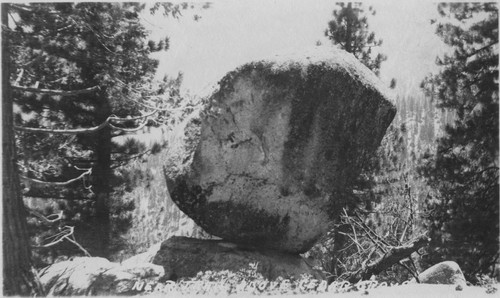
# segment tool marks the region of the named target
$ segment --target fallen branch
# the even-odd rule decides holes
[[[423,235],[413,241],[409,244],[401,246],[393,247],[389,247],[388,251],[381,257],[377,260],[369,264],[355,272],[351,274],[347,280],[352,283],[355,283],[361,280],[365,280],[369,279],[373,275],[377,275],[383,271],[387,269],[393,265],[399,263],[400,260],[410,257],[412,253],[417,251],[428,244],[430,240],[427,236]]]

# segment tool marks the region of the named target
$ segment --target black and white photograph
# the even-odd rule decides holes
[[[190,297],[426,297],[496,297],[500,294],[499,195],[499,39],[498,2],[457,2],[376,0],[356,2],[289,0],[227,0],[179,2],[76,1],[34,2],[1,0],[2,228],[2,296],[32,297],[103,296]]]

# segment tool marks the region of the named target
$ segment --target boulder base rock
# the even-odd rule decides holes
[[[457,263],[452,261],[445,261],[432,266],[419,274],[419,279],[420,283],[429,284],[444,284],[459,285],[465,288],[466,284],[466,281],[462,271]]]
[[[322,273],[312,268],[300,255],[296,255],[269,250],[257,250],[247,247],[241,247],[236,244],[220,240],[205,240],[183,237],[173,237],[162,243],[161,247],[154,259],[153,263],[164,267],[166,279],[176,279],[184,277],[195,277],[198,272],[227,270],[235,272],[248,267],[250,263],[258,262],[258,267],[257,271],[270,280],[273,280],[280,276],[285,277],[293,276],[298,278],[302,274],[310,274],[319,279],[325,279]]]
[[[44,287],[49,296],[111,295],[128,294],[132,293],[133,286],[139,280],[144,280],[155,282],[164,276],[164,271],[163,267],[148,263],[136,264],[133,266],[123,266],[119,264],[110,262],[104,258],[92,257],[79,257],[72,260],[56,263],[46,268],[40,272],[40,281]]]
[[[206,108],[196,117],[189,118],[170,139],[169,156],[164,167],[168,188],[173,201],[200,226],[208,232],[229,241],[260,246],[295,253],[306,252],[328,229],[329,223],[349,196],[350,187],[368,158],[376,149],[396,112],[375,75],[347,52],[329,50],[274,58],[246,64],[225,76],[219,83],[219,88],[208,100]]]

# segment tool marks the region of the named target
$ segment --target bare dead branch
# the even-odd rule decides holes
[[[353,238],[350,234],[341,232],[337,232],[340,234],[346,236],[350,239],[352,243],[356,245],[358,252],[358,253],[362,253],[362,251],[361,251],[363,248],[359,242]]]
[[[397,263],[404,268],[416,279],[417,283],[420,283],[417,272],[413,272],[415,271],[413,270],[405,264],[404,264],[402,260],[401,260]]]
[[[365,224],[357,212],[356,215],[357,219],[358,217],[359,223],[359,224],[367,234],[371,234],[370,233],[374,236],[382,243],[387,246],[390,246],[389,243],[388,243],[381,237],[369,227]]]
[[[362,221],[358,216],[359,221],[357,221],[353,220],[353,224],[357,225],[358,226],[364,231],[366,236],[369,238],[372,243],[384,253],[388,252],[387,251],[385,247],[385,246],[389,246],[388,245],[379,235],[374,232],[368,227],[362,223]],[[374,236],[376,237],[374,239],[373,235]]]

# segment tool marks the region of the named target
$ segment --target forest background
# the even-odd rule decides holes
[[[432,236],[429,250],[386,272],[388,278],[403,280],[430,264],[446,259],[458,260],[469,279],[477,279],[479,274],[491,274],[498,259],[498,9],[494,4],[462,5],[453,6],[411,2],[401,6],[389,1],[339,6],[322,0],[312,4],[300,1],[285,5],[277,1],[265,6],[250,2],[146,5],[136,4],[12,5],[7,16],[10,62],[10,82],[14,104],[18,161],[23,197],[29,212],[28,221],[35,266],[39,268],[70,256],[84,254],[104,256],[117,261],[143,251],[173,235],[210,237],[198,228],[169,201],[161,172],[161,160],[169,152],[165,136],[174,125],[201,106],[203,97],[223,74],[247,60],[284,51],[298,51],[310,47],[345,47],[334,33],[345,28],[347,8],[355,15],[354,24],[362,24],[363,42],[371,51],[365,64],[379,60],[370,66],[392,90],[398,112],[372,164],[367,166],[353,193],[354,206],[346,206],[345,214],[329,235],[308,254],[320,259],[320,265],[334,278],[344,277],[383,252],[383,245],[401,245],[424,234]],[[362,239],[352,242],[351,230]],[[385,243],[372,240],[373,235],[381,236]]]

